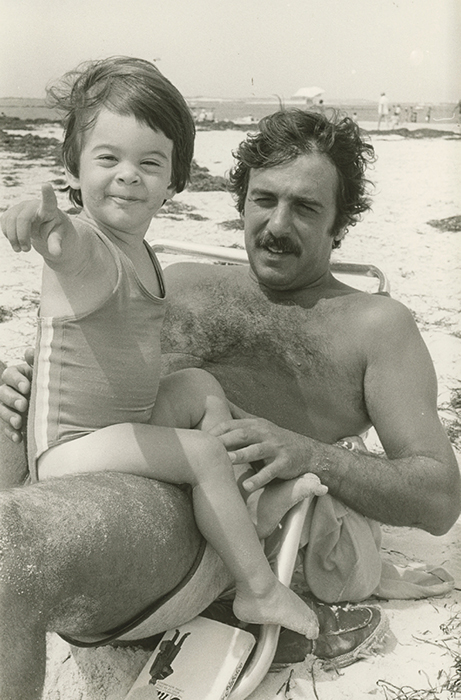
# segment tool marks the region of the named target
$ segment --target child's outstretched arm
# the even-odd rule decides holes
[[[41,254],[47,264],[52,268],[62,267],[70,264],[78,265],[86,254],[83,248],[79,243],[79,238],[70,218],[58,208],[57,201],[53,188],[50,184],[44,184],[42,188],[41,199],[23,202],[6,211],[2,217],[1,224],[3,232],[16,252],[29,251],[32,245]]]
[[[41,298],[41,312],[47,316],[58,316],[87,313],[95,308],[108,296],[115,286],[117,277],[117,267],[106,246],[100,245],[91,226],[77,219],[73,220],[59,209],[54,191],[50,184],[44,184],[42,188],[41,199],[21,203],[12,207],[3,214],[1,224],[3,232],[16,252],[29,251],[32,246],[43,258],[45,262]]]

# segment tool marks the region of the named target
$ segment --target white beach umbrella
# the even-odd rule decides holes
[[[308,99],[312,99],[319,96],[325,92],[325,90],[317,86],[313,86],[309,87],[303,87],[298,90],[292,97],[302,97]]]

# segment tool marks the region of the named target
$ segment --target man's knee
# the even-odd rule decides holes
[[[83,623],[104,629],[120,624],[166,593],[181,581],[193,563],[201,539],[194,522],[192,509],[187,494],[173,486],[126,474],[96,474],[60,478],[0,493],[0,586],[5,581],[4,594],[22,596],[24,605],[30,604],[32,611],[41,608],[47,625],[52,629]]]
[[[25,604],[33,602],[40,607],[40,589],[39,580],[45,576],[42,553],[43,547],[35,536],[36,531],[30,524],[26,509],[21,506],[21,496],[24,489],[20,487],[0,493],[0,578],[2,595],[21,601]]]

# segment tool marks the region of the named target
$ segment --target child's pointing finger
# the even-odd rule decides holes
[[[50,183],[43,184],[41,190],[42,196],[41,207],[40,205],[39,215],[42,221],[48,221],[56,217],[58,210],[57,199],[53,188]]]

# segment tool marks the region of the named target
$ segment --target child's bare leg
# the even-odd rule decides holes
[[[309,496],[321,496],[327,493],[328,489],[322,484],[316,475],[309,473],[292,480],[272,482],[258,492],[254,494],[255,498],[250,497],[247,504],[249,509],[251,518],[255,524],[259,537],[265,539],[273,532],[287,512],[299,502]]]
[[[181,437],[192,471],[187,481],[193,484],[193,494],[194,512],[199,529],[216,550],[235,578],[236,592],[233,609],[237,617],[246,622],[261,624],[279,624],[294,630],[309,637],[317,636],[318,626],[316,617],[299,597],[278,581],[270,567],[235,481],[232,465],[222,444],[214,438],[203,433],[199,433],[205,440],[197,450],[195,445],[190,445],[191,436],[197,437],[196,431],[182,431]]]
[[[284,621],[278,623],[297,630],[309,636],[316,636],[317,621],[301,600],[288,589],[280,584],[271,571],[262,549],[259,545],[259,537],[266,537],[262,533],[273,530],[291,506],[312,492],[315,478],[294,480],[301,483],[285,482],[275,485],[263,499],[257,515],[262,519],[262,531],[256,521],[256,530],[251,529],[248,512],[235,487],[235,466],[234,477],[226,484],[213,484],[212,475],[219,480],[218,467],[210,473],[210,463],[205,463],[202,468],[208,474],[194,486],[194,506],[197,523],[207,540],[212,543],[236,578],[235,614],[244,621],[258,623],[275,623],[273,606],[282,606]],[[153,418],[153,422],[186,427],[198,427],[205,432],[218,423],[232,417],[220,384],[209,374],[200,370],[184,370],[170,375],[162,381]],[[211,521],[206,522],[210,504],[219,508],[222,515],[218,528],[225,526],[224,520],[229,516],[228,528],[229,552],[222,551],[223,541],[216,543],[216,531]],[[238,576],[240,554],[235,550],[240,544],[247,548],[248,560]],[[239,464],[238,469],[245,472],[248,468]],[[326,491],[316,479],[322,494]],[[217,506],[218,498],[222,498],[222,507]],[[229,475],[229,464],[224,464],[224,468]],[[297,622],[294,618],[294,614],[302,616]],[[210,461],[219,464],[221,457]],[[276,492],[280,492],[280,499],[277,503]],[[247,497],[247,492],[242,489],[243,495]],[[250,576],[251,566],[255,572]]]

